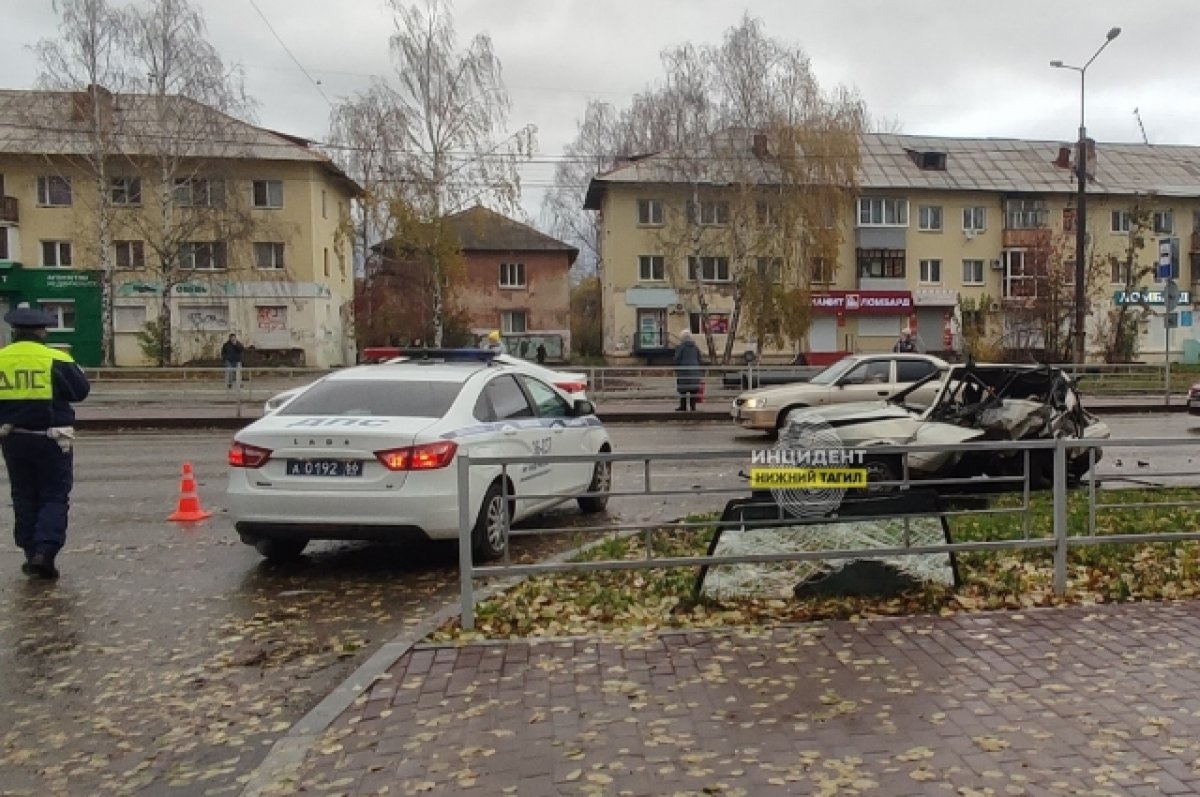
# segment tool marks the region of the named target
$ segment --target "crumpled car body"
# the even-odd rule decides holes
[[[1051,366],[982,364],[953,365],[931,405],[925,406],[910,403],[918,385],[884,402],[802,409],[789,416],[788,425],[806,423],[806,417],[829,425],[845,447],[864,448],[869,481],[899,481],[906,471],[911,479],[1020,476],[1025,473],[1025,452],[1029,451],[1029,478],[1034,487],[1048,487],[1052,482],[1052,451],[1042,450],[921,451],[900,455],[870,455],[870,447],[882,445],[943,445],[989,440],[1024,440],[1065,438],[1106,439],[1111,435],[1108,425],[1084,409],[1074,380],[1062,370]],[[1067,448],[1069,479],[1081,480],[1091,466],[1087,448]],[[1101,450],[1095,450],[1095,461],[1101,458]]]

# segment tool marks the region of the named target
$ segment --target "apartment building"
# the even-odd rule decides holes
[[[48,338],[87,365],[100,365],[103,333],[103,247],[110,263],[115,365],[136,366],[154,362],[139,338],[169,310],[173,364],[213,361],[230,332],[251,348],[249,361],[326,367],[354,363],[353,268],[345,227],[359,187],[305,140],[250,125],[183,98],[114,94],[93,86],[84,92],[0,91],[0,312],[22,301],[46,309],[60,319]]]
[[[828,359],[845,353],[890,350],[902,328],[915,329],[926,351],[953,354],[962,350],[965,329],[982,331],[1012,348],[1037,348],[1038,333],[1022,327],[1021,313],[1053,279],[1073,285],[1076,178],[1073,146],[1059,142],[869,134],[861,137],[857,196],[844,217],[834,220],[842,240],[835,262],[816,264],[793,277],[811,292],[811,325],[797,349]],[[691,200],[700,196],[698,222],[712,229],[735,223],[721,197],[734,189],[718,180],[689,183],[678,176],[677,152],[640,157],[593,178],[584,207],[600,213],[605,353],[616,362],[659,358],[673,348],[682,329],[703,333],[698,295],[704,291],[709,330],[722,351],[732,316],[739,264],[719,242],[680,256],[664,245],[663,231]],[[1172,350],[1177,354],[1197,338],[1190,300],[1200,276],[1200,147],[1100,143],[1090,148],[1087,215],[1089,290],[1088,346],[1092,358],[1101,352],[1108,310],[1118,302],[1138,302],[1140,353],[1164,352],[1165,324],[1172,323]],[[1161,248],[1171,253],[1171,266],[1183,292],[1178,314],[1168,323],[1155,267]],[[762,136],[731,131],[732,147],[762,158]],[[1131,243],[1136,238],[1141,246],[1133,252],[1133,273],[1150,272],[1131,284],[1127,276]],[[741,326],[732,351],[740,353],[753,345]],[[742,253],[742,269],[753,268],[755,251]],[[759,183],[764,196],[776,188],[768,177]],[[765,358],[791,352],[763,351]]]

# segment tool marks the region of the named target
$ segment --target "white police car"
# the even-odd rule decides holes
[[[611,441],[589,401],[569,401],[560,391],[516,367],[497,362],[491,353],[472,350],[469,358],[460,352],[442,357],[432,350],[422,359],[345,369],[314,383],[283,406],[237,433],[229,451],[228,504],[240,537],[269,559],[297,556],[311,539],[390,540],[414,530],[434,539],[458,537],[457,457],[464,452],[477,457],[520,457],[611,452]],[[575,498],[583,512],[602,512],[606,505],[608,491],[611,471],[608,462],[582,461],[578,463],[516,464],[507,467],[507,484],[502,484],[502,467],[471,467],[470,486],[474,555],[481,560],[503,553],[505,520],[518,520]]]

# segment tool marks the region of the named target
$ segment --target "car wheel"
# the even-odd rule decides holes
[[[297,538],[279,539],[267,538],[258,540],[253,544],[259,554],[269,561],[286,561],[298,558],[305,549],[309,541],[305,538]]]
[[[885,492],[899,489],[894,485],[880,485],[879,482],[888,482],[899,481],[901,477],[899,463],[893,459],[880,456],[872,457],[868,455],[864,460],[863,468],[866,472],[867,492]]]
[[[599,461],[594,464],[593,473],[588,489],[589,493],[599,492],[604,493],[611,489],[611,461]],[[593,514],[605,511],[608,501],[608,495],[599,496],[585,496],[577,499],[580,511],[585,514]],[[604,449],[599,453],[608,453],[608,449]]]
[[[777,436],[783,429],[786,425],[788,415],[795,410],[807,409],[807,405],[797,404],[787,406],[780,410],[777,416],[775,426],[775,435]]]
[[[504,555],[510,513],[506,504],[500,482],[496,481],[490,486],[483,500],[472,534],[472,549],[473,557],[476,562],[491,561]]]

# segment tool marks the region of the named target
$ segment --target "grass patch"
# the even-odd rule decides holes
[[[462,633],[457,620],[435,633],[435,639],[554,636],[676,628],[705,627],[1022,608],[1063,604],[1194,598],[1200,594],[1200,547],[1194,540],[1164,543],[1087,545],[1069,548],[1067,594],[1060,600],[1053,594],[1053,548],[957,554],[961,585],[956,589],[930,584],[893,599],[848,598],[797,600],[791,597],[694,603],[691,598],[698,568],[665,568],[535,576],[477,606],[476,632]],[[1200,488],[1098,491],[1096,535],[1200,531]],[[949,519],[953,542],[1018,540],[1026,535],[1024,515],[975,512]],[[654,557],[704,555],[715,531],[716,516],[692,516],[685,520],[701,528],[662,527],[648,536]],[[577,558],[590,561],[645,559],[646,534],[606,539]],[[1035,539],[1052,537],[1052,501],[1047,493],[1033,496],[1028,514],[1028,537]],[[1069,496],[1068,527],[1071,536],[1086,535],[1089,510],[1085,491]],[[1021,496],[998,496],[990,504],[996,508],[1020,508]]]

